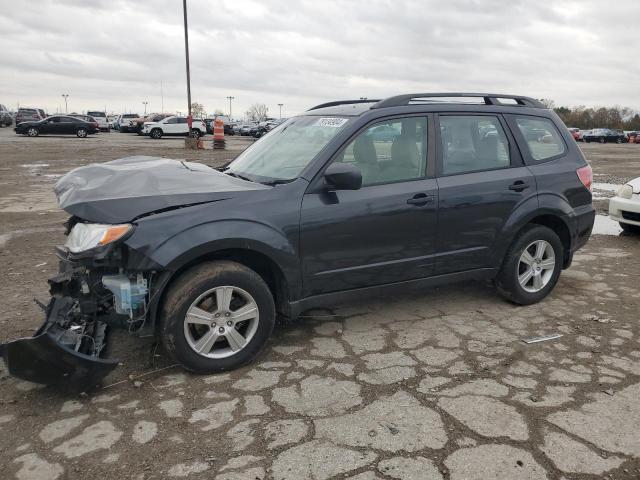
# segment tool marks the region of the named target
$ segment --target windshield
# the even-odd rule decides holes
[[[301,116],[292,118],[272,130],[260,140],[246,150],[235,160],[231,163],[225,172],[241,176],[253,181],[265,182],[276,181],[289,181],[297,178],[305,168],[330,140],[348,124],[350,118],[338,117]]]

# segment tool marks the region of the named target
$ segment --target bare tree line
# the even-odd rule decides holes
[[[567,107],[564,106],[556,107],[552,100],[544,99],[540,100],[546,106],[553,109],[568,127],[574,127],[582,129],[603,128],[607,128],[631,131],[640,131],[640,114],[632,109],[627,107],[614,106],[612,107],[587,107],[583,106]]]

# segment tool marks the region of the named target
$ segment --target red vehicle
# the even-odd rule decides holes
[[[567,129],[571,132],[571,133],[575,141],[583,141],[583,136],[582,132],[579,128],[571,127]]]
[[[625,132],[629,143],[640,143],[640,132],[636,131],[633,131],[629,132]]]

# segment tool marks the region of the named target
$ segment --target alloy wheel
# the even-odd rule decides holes
[[[226,358],[234,355],[247,346],[256,333],[259,321],[259,311],[257,303],[248,292],[238,287],[230,286],[220,286],[209,290],[202,294],[193,302],[187,311],[184,321],[184,334],[188,344],[193,351],[202,356],[215,359]]]
[[[37,136],[38,135],[38,131],[36,128],[32,127],[33,128],[29,128],[27,131],[28,136],[33,137]]]
[[[538,240],[533,242],[523,250],[519,260],[517,272],[519,285],[526,291],[531,293],[535,293],[541,290],[548,284],[552,277],[555,269],[555,253],[551,244],[544,240]]]

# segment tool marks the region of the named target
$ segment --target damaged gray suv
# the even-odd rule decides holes
[[[332,305],[365,295],[381,295],[468,279],[492,279],[501,295],[518,305],[538,302],[552,291],[562,270],[570,265],[574,253],[587,242],[594,220],[591,190],[592,172],[568,130],[554,113],[529,97],[487,94],[412,94],[385,99],[332,102],[318,106],[279,125],[224,168],[214,169],[201,164],[160,158],[134,157],[77,168],[59,180],[55,188],[61,208],[69,213],[66,244],[57,248],[60,265],[59,274],[49,280],[52,298],[46,308],[46,321],[33,337],[2,344],[2,354],[11,374],[39,383],[70,382],[94,384],[118,363],[105,357],[109,328],[122,327],[137,335],[159,337],[170,355],[189,371],[208,373],[233,369],[251,361],[266,344],[278,315],[293,318],[309,308]]]

